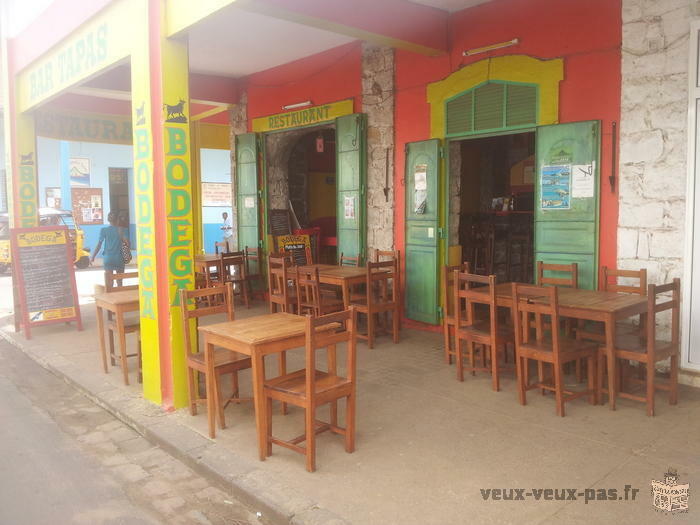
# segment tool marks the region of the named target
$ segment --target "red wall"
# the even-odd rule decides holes
[[[491,57],[512,54],[523,54],[543,59],[564,58],[564,79],[560,85],[559,121],[563,123],[584,120],[602,120],[600,251],[600,265],[616,266],[616,240],[618,209],[617,195],[611,192],[608,180],[612,169],[612,147],[611,130],[613,121],[619,122],[620,113],[621,55],[621,0],[564,1],[560,0],[495,0],[489,3],[455,13],[450,20],[451,52],[446,56],[430,58],[403,51],[396,51],[396,160],[395,188],[403,188],[405,143],[428,139],[430,135],[430,109],[426,99],[426,85],[444,78],[464,65]],[[464,50],[517,38],[521,41],[517,46],[469,57],[461,57]],[[396,221],[396,247],[404,250],[404,193],[397,190]]]
[[[355,111],[361,111],[361,48],[359,43],[351,43],[249,76],[244,83],[248,96],[248,108],[249,130],[251,120],[255,118],[284,112],[282,106],[310,100],[317,105],[353,98]]]

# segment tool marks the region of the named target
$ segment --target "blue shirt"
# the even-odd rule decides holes
[[[111,225],[100,229],[100,241],[103,242],[103,260],[105,265],[120,267],[124,265],[121,249],[123,236],[121,228]]]

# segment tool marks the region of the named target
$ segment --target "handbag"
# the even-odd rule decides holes
[[[121,251],[122,257],[124,264],[128,264],[132,260],[132,256],[129,244],[129,242],[125,239],[123,237],[121,247]]]

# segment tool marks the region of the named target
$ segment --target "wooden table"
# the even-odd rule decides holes
[[[608,383],[610,407],[614,411],[616,394],[615,389],[616,365],[614,355],[614,344],[616,336],[616,322],[637,315],[645,315],[647,311],[647,298],[640,295],[558,287],[558,293],[559,311],[562,317],[603,322],[605,330],[605,347],[608,369]],[[511,283],[501,283],[496,286],[497,305],[512,308],[512,292]]]
[[[279,353],[305,345],[305,317],[287,313],[280,312],[237,320],[197,327],[204,338],[205,366],[207,367],[207,381],[206,385],[207,399],[216,401],[207,403],[207,412],[210,438],[215,436],[215,417],[218,400],[213,394],[214,390],[214,345],[242,354],[251,356],[252,366],[252,377],[257,435],[260,460],[265,460],[263,425],[266,414],[263,391],[265,377],[264,356]],[[280,360],[280,375],[286,373],[285,360]]]
[[[343,266],[323,264],[315,264],[319,271],[319,279],[322,284],[334,285],[340,287],[342,291],[343,301],[345,310],[349,307],[350,301],[350,290],[352,286],[366,283],[367,271],[366,267],[361,267]],[[389,271],[385,269],[379,271]]]
[[[123,375],[124,383],[129,385],[128,370],[126,359],[126,337],[124,321],[124,315],[125,313],[139,310],[139,291],[131,290],[108,292],[95,295],[95,303],[97,312],[98,332],[104,372],[108,374],[107,361],[107,356],[104,338],[104,327],[103,310],[106,310],[114,314],[119,341],[121,366]]]
[[[195,272],[205,275],[206,281],[206,286],[211,286],[213,280],[211,277],[211,271],[212,267],[216,267],[216,271],[220,272],[221,255],[216,254],[195,254],[194,262],[195,264]]]

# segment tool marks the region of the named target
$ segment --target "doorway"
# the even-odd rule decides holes
[[[451,195],[456,196],[451,201],[449,227],[451,244],[461,246],[462,252],[461,260],[468,262],[472,272],[487,275],[496,274],[498,282],[533,282],[534,235],[533,230],[535,151],[535,131],[521,133],[457,140],[450,142],[450,173]]]
[[[130,217],[129,194],[129,186],[128,182],[129,176],[129,169],[125,168],[115,168],[109,167],[108,172],[109,186],[110,206],[109,211],[115,213],[117,217],[117,225],[129,233]],[[134,239],[129,239],[132,244]]]

